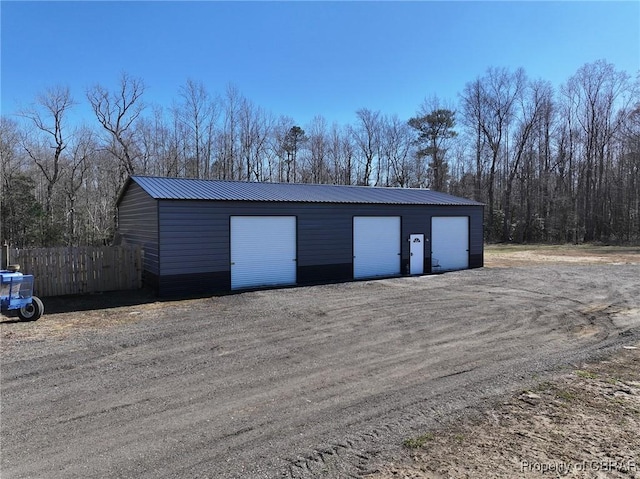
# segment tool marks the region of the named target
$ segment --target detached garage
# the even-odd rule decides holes
[[[127,180],[118,199],[118,233],[123,242],[142,246],[144,250],[144,281],[162,296],[198,294],[266,287],[312,284],[358,279],[427,274],[483,266],[483,205],[473,201],[424,189],[384,188],[328,185],[240,182],[133,176]]]

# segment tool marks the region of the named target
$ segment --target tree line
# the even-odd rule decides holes
[[[485,202],[485,234],[487,241],[640,243],[640,81],[603,60],[584,65],[557,90],[547,81],[530,79],[523,69],[491,68],[466,84],[455,103],[446,103],[435,97],[426,99],[412,118],[406,119],[365,108],[356,111],[353,124],[330,123],[320,114],[304,126],[297,124],[293,118],[268,112],[230,86],[221,94],[211,93],[202,82],[187,79],[170,108],[145,102],[145,81],[123,72],[115,89],[96,84],[86,91],[84,99],[94,114],[82,124],[71,120],[79,102],[66,86],[54,86],[39,94],[28,107],[0,120],[1,188],[0,192],[1,236],[18,247],[97,244],[109,244],[115,232],[115,201],[128,174],[214,179],[428,188]]]

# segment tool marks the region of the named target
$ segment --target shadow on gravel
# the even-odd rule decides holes
[[[2,320],[0,320],[0,324],[12,324],[24,322],[22,320],[15,315],[11,313],[3,313],[3,316],[1,316]]]
[[[169,302],[209,298],[216,296],[223,296],[231,293],[207,293],[165,297],[159,298],[152,289],[144,289],[129,291],[118,291],[73,295],[46,297],[41,298],[45,305],[45,314],[54,314],[96,310],[142,305],[159,302]]]
[[[45,305],[45,314],[53,314],[105,309],[140,305],[160,301],[152,290],[142,289],[141,290],[125,291],[118,291],[77,295],[73,295],[41,298]]]

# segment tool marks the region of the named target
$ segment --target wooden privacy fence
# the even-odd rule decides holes
[[[142,251],[140,247],[122,246],[106,246],[104,247],[75,247],[14,249],[10,249],[10,262],[21,266],[21,272],[35,275],[35,294],[42,296],[51,296],[137,289],[142,286]]]

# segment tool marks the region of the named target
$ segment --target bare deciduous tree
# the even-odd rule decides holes
[[[107,148],[119,161],[124,173],[131,175],[138,172],[136,161],[138,155],[136,151],[135,138],[136,131],[134,126],[145,107],[142,101],[145,86],[142,80],[123,73],[120,78],[119,87],[116,91],[111,92],[99,84],[88,90],[87,97],[99,123],[110,134],[110,140]]]
[[[328,149],[329,151],[327,132],[327,124],[325,118],[321,116],[315,116],[308,128],[309,170],[307,177],[309,182],[316,183],[330,183],[330,172],[327,163]]]
[[[358,184],[363,185],[371,185],[372,181],[373,170],[375,166],[375,161],[379,153],[380,143],[381,115],[379,111],[374,111],[364,108],[356,112],[358,120],[357,126],[352,129],[352,134],[354,141],[358,148],[364,168],[361,178],[358,179]]]
[[[98,148],[93,131],[86,127],[82,127],[74,133],[74,141],[70,148],[70,153],[66,162],[65,173],[63,180],[63,188],[67,200],[66,243],[70,245],[77,245],[81,243],[77,218],[77,206],[78,196],[85,183],[86,176],[90,166],[90,163]]]
[[[584,171],[583,180],[579,186],[581,195],[578,212],[579,220],[584,229],[584,241],[599,240],[603,235],[608,236],[608,210],[610,206],[603,196],[604,180],[615,136],[620,130],[626,114],[633,100],[628,74],[617,71],[612,64],[601,60],[583,66],[569,80],[562,90],[569,106],[568,111],[580,128],[582,151],[580,168]]]
[[[210,96],[203,83],[188,79],[185,85],[180,87],[179,94],[182,100],[176,109],[177,117],[184,127],[183,134],[187,149],[188,163],[185,167],[186,171],[186,176],[198,178],[209,178],[211,174],[212,150],[215,132],[214,127],[220,111],[218,102]]]
[[[28,119],[35,129],[23,136],[22,146],[41,172],[46,181],[45,206],[45,227],[44,240],[48,243],[58,242],[59,226],[54,217],[54,213],[52,204],[55,190],[62,175],[63,160],[62,155],[68,145],[68,137],[66,121],[66,115],[73,106],[74,102],[67,86],[56,86],[45,91],[37,96],[36,103],[21,113],[24,118]]]
[[[525,75],[523,70],[519,69],[512,73],[506,69],[489,68],[486,75],[466,85],[462,97],[464,114],[469,118],[468,123],[477,127],[477,134],[484,139],[489,147],[491,154],[489,169],[487,198],[489,211],[488,224],[491,233],[498,227],[495,215],[495,190],[497,169],[501,160],[505,153],[505,144],[507,140],[509,127],[513,116],[514,103],[520,95],[525,83]],[[480,149],[478,155],[478,163],[480,163]],[[477,144],[481,144],[480,138]]]
[[[504,216],[502,230],[502,241],[511,241],[511,225],[513,221],[511,207],[513,183],[526,153],[533,148],[531,142],[534,131],[540,121],[545,103],[550,101],[551,87],[547,83],[541,82],[530,83],[523,77],[523,85],[515,101],[513,114],[515,126],[510,139],[511,151],[507,151],[505,168],[506,176],[506,184],[504,188],[504,197],[503,204]]]
[[[393,186],[408,187],[411,181],[412,171],[410,159],[411,146],[412,140],[407,122],[402,121],[395,115],[390,118],[385,120],[381,137],[381,149],[382,153],[385,158],[385,163],[389,165],[390,171],[388,178],[388,185]]]
[[[239,131],[240,155],[246,168],[242,178],[251,181],[262,181],[264,177],[264,169],[263,160],[266,155],[268,147],[268,138],[271,133],[272,123],[271,116],[266,113],[262,108],[256,106],[248,100],[243,98],[240,104],[238,115]]]
[[[351,184],[351,161],[352,155],[349,153],[348,144],[350,137],[348,133],[335,122],[331,127],[327,140],[327,154],[328,160],[331,166],[331,183],[336,184],[348,185]]]

